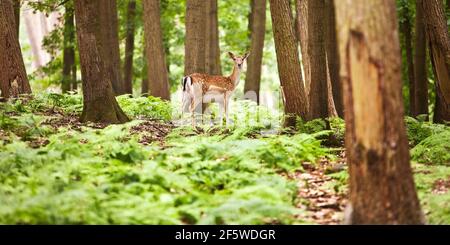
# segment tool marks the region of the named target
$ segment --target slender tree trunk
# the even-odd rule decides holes
[[[206,20],[206,34],[205,38],[206,46],[205,51],[206,73],[213,75],[221,75],[220,56],[219,38],[218,19],[218,11],[217,0],[210,0],[206,2],[207,13]]]
[[[344,116],[344,112],[342,94],[342,86],[339,77],[339,60],[338,53],[337,38],[335,18],[335,9],[333,0],[326,0],[326,28],[326,51],[327,65],[329,77],[329,91],[331,88],[332,97],[333,101],[329,100],[329,112],[331,106],[334,106],[334,112],[331,110],[334,114],[342,118]],[[334,116],[331,112],[329,116]]]
[[[17,34],[13,3],[11,0],[1,0],[0,3],[0,83],[1,97],[7,98],[12,97],[16,97],[20,94],[31,93],[31,90],[27,76],[19,42]]]
[[[142,75],[141,90],[141,94],[144,96],[148,96],[149,88],[148,83],[149,85],[147,70],[148,72],[147,55],[147,49],[145,39],[144,41],[143,58],[143,63],[144,63],[142,71]]]
[[[121,74],[120,63],[120,55],[118,35],[118,16],[116,0],[98,0],[102,6],[99,10],[100,21],[104,23],[104,29],[99,30],[102,35],[102,39],[101,48],[103,53],[106,57],[110,57],[105,62],[108,69],[108,74],[111,78],[114,94],[119,95],[124,94],[124,87]]]
[[[284,125],[290,127],[295,125],[297,116],[298,116],[304,119],[307,117],[307,98],[305,92],[301,74],[297,40],[295,34],[291,9],[290,11],[289,0],[270,0],[270,7],[273,26],[273,32],[275,43],[279,74],[284,102],[284,109],[286,117]]]
[[[404,38],[404,43],[406,51],[407,66],[407,70],[409,85],[409,104],[410,115],[414,116],[418,113],[415,112],[415,85],[413,56],[412,41],[412,30],[411,23],[409,17],[409,11],[407,7],[403,12],[403,20],[400,25],[400,30],[403,34]]]
[[[262,62],[265,34],[266,8],[266,0],[256,0],[258,1],[253,1],[251,18],[252,16],[251,24],[252,22],[251,33],[251,46],[250,50],[251,54],[248,58],[248,65],[245,84],[244,88],[244,92],[247,96],[251,96],[256,95],[256,100],[259,105],[259,97],[261,76]],[[247,94],[250,92],[251,94]]]
[[[352,0],[336,4],[337,25],[339,45],[340,63],[340,74],[344,87],[346,130],[346,145],[350,176],[350,203],[347,214],[346,222],[352,224],[422,224],[423,220],[410,166],[409,152],[404,123],[403,112],[401,70],[401,56],[397,26],[395,1],[389,0],[368,0],[364,1]]]
[[[310,84],[309,103],[309,119],[324,118],[328,117],[327,74],[326,49],[325,36],[325,0],[307,0],[308,16],[308,54],[310,61],[310,76],[311,80]]]
[[[31,49],[33,56],[33,67],[35,68],[39,68],[43,66],[45,62],[45,59],[43,51],[40,43],[42,38],[40,27],[34,24],[38,21],[39,21],[38,16],[38,14],[35,14],[30,10],[27,11],[24,11],[24,17],[27,34],[31,48]]]
[[[127,15],[126,38],[125,52],[124,73],[124,92],[128,94],[132,94],[133,66],[134,43],[135,37],[135,26],[136,4],[136,0],[129,0],[128,4]]]
[[[415,38],[414,71],[415,86],[414,101],[414,112],[413,116],[422,115],[428,115],[428,85],[426,57],[426,38],[424,18],[423,14],[422,1],[424,0],[416,0],[416,12],[415,33]]]
[[[206,1],[187,0],[186,5],[186,25],[185,48],[185,75],[196,73],[206,73],[205,59],[206,55],[205,54],[206,40],[205,35],[206,23],[205,19],[206,7]]]
[[[109,123],[123,123],[128,121],[127,117],[120,107],[115,99],[109,74],[109,70],[104,61],[111,58],[102,54],[100,47],[102,44],[103,34],[99,31],[107,28],[108,23],[100,21],[101,15],[97,14],[104,5],[99,1],[83,0],[75,0],[75,11],[77,34],[79,48],[83,86],[83,110],[80,121],[85,122],[87,121]]]
[[[450,40],[444,8],[444,3],[440,0],[428,0],[422,1],[422,5],[424,13],[424,17],[426,25],[426,30],[430,46],[431,59],[436,80],[436,103],[433,122],[440,123],[446,121],[450,121]]]
[[[63,70],[62,91],[64,93],[72,89],[73,83],[77,81],[75,80],[73,74],[75,63],[75,47],[74,49],[75,41],[75,31],[74,20],[73,9],[67,6],[69,4],[66,4],[66,11],[64,17],[65,18],[64,22],[64,39],[63,62]],[[75,72],[76,74],[76,67]],[[76,80],[76,75],[75,78]]]
[[[301,49],[301,55],[302,59],[301,61],[303,69],[303,73],[306,95],[309,95],[311,77],[310,79],[310,61],[308,49],[308,9],[307,0],[296,0],[296,25],[297,29],[296,31],[297,39],[299,40]]]
[[[144,24],[146,43],[148,68],[147,72],[148,74],[150,95],[161,98],[166,100],[170,100],[169,83],[163,43],[160,19],[160,1],[150,0],[144,0]]]

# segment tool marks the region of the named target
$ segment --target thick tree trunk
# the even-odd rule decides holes
[[[186,5],[186,25],[185,48],[185,68],[184,72],[186,76],[193,73],[206,73],[205,53],[206,41],[205,34],[206,24],[205,18],[206,10],[206,1],[187,0]]]
[[[166,100],[170,100],[169,82],[163,43],[160,19],[160,1],[150,0],[144,0],[144,24],[147,54],[147,60],[148,64],[147,71],[149,82],[149,89],[150,95],[161,98]]]
[[[326,51],[325,34],[325,0],[307,0],[308,16],[308,40],[307,44],[308,48],[308,54],[310,61],[310,78],[309,107],[309,119],[324,118],[328,118],[327,73]]]
[[[129,0],[128,5],[127,14],[126,37],[125,53],[124,72],[124,92],[128,94],[132,94],[133,64],[134,45],[135,35],[135,26],[136,4],[136,0]]]
[[[102,38],[101,48],[103,53],[108,59],[104,61],[108,70],[108,74],[112,82],[113,90],[116,95],[120,95],[125,93],[124,88],[123,82],[121,74],[120,63],[120,55],[118,35],[118,16],[117,5],[116,0],[99,0],[101,7],[97,13],[100,17],[100,21],[103,22],[104,29],[98,30],[101,32]]]
[[[300,43],[301,53],[302,60],[301,61],[303,69],[303,75],[305,87],[306,95],[310,94],[309,93],[311,77],[310,79],[310,61],[308,49],[308,9],[307,0],[296,0],[296,36]]]
[[[340,76],[343,82],[344,90],[346,129],[346,145],[350,176],[350,204],[348,208],[347,223],[356,224],[420,224],[424,222],[415,188],[410,164],[408,144],[406,136],[403,114],[401,71],[401,57],[397,27],[395,0],[368,0],[364,1],[352,0],[336,4],[337,28],[338,32],[340,63]]]
[[[251,29],[251,46],[250,50],[251,54],[248,58],[248,66],[246,75],[246,79],[244,89],[244,93],[249,97],[256,96],[256,100],[259,105],[259,97],[261,76],[262,62],[265,34],[266,8],[266,0],[259,0],[257,1],[253,1],[251,19],[252,26]]]
[[[20,24],[20,16],[21,4],[20,0],[13,0],[14,10],[14,15],[15,19],[16,29],[17,36],[19,36]]]
[[[64,93],[72,89],[75,82],[76,84],[76,76],[75,51],[74,47],[75,43],[75,31],[74,20],[73,9],[66,7],[66,12],[64,18],[65,18],[64,22],[64,39],[63,62],[63,70],[62,91]],[[74,77],[74,70],[75,72],[75,80]]]
[[[409,107],[410,115],[414,116],[418,113],[415,112],[415,85],[413,56],[412,41],[412,30],[411,23],[409,17],[409,12],[407,7],[403,12],[403,20],[400,25],[400,30],[403,34],[404,38],[404,42],[406,53],[407,66],[407,70],[409,86]]]
[[[16,23],[14,17],[14,10],[12,0],[1,0],[0,3],[0,83],[1,97],[7,98],[12,97],[16,97],[20,94],[31,93],[31,90],[27,76],[16,29]]]
[[[217,0],[210,0],[206,2],[207,13],[206,20],[206,34],[205,39],[206,37],[205,44],[206,44],[205,53],[206,73],[213,75],[221,75],[220,54],[219,39],[218,16],[218,11]]]
[[[77,34],[81,64],[83,97],[83,110],[80,121],[85,122],[87,121],[109,123],[123,123],[128,121],[127,117],[120,107],[115,99],[109,74],[109,70],[104,61],[111,58],[103,55],[100,47],[103,41],[102,32],[99,31],[107,28],[108,23],[100,21],[101,15],[97,14],[104,5],[99,1],[83,0],[75,0],[75,11]]]
[[[297,40],[295,34],[291,11],[289,4],[289,0],[270,0],[270,7],[273,26],[273,32],[275,43],[279,74],[281,85],[281,89],[284,101],[285,120],[284,125],[290,127],[295,125],[297,115],[298,116],[306,120],[308,105],[301,74]]]
[[[329,77],[329,81],[331,88],[333,102],[329,99],[329,111],[333,111],[330,106],[334,106],[334,113],[338,116],[342,118],[344,115],[344,111],[342,93],[342,87],[341,83],[339,79],[339,62],[337,41],[337,37],[335,19],[335,9],[333,0],[326,0],[326,29],[326,50],[327,64]],[[329,116],[334,116],[331,112]]]
[[[428,89],[427,66],[427,60],[426,53],[427,49],[426,40],[425,26],[423,13],[422,2],[424,0],[416,0],[416,11],[415,34],[415,43],[414,66],[415,91],[414,96],[414,112],[413,116],[422,115],[428,115]]]
[[[424,17],[426,25],[426,30],[430,46],[431,59],[436,80],[436,103],[433,122],[441,123],[445,121],[450,121],[450,40],[444,8],[444,3],[440,0],[427,0],[422,2],[422,6],[424,13]]]

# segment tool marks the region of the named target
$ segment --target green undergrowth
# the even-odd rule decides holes
[[[19,140],[0,146],[0,223],[13,224],[278,224],[288,224],[300,222],[292,217],[300,211],[295,209],[296,199],[296,183],[280,176],[279,172],[301,170],[301,161],[312,161],[328,153],[312,135],[301,134],[290,137],[286,136],[251,139],[222,134],[212,135],[184,136],[180,133],[189,131],[179,128],[168,137],[163,150],[158,144],[144,146],[138,143],[138,135],[130,136],[128,129],[140,121],[136,121],[123,125],[113,125],[101,130],[85,128],[80,132],[68,131],[50,135],[48,145],[34,150]]]
[[[64,125],[56,128],[44,123],[48,119],[58,117],[51,113],[57,111],[63,113],[79,113],[81,100],[78,95],[36,95],[35,100],[25,100],[2,104],[1,110],[0,161],[0,223],[5,224],[293,224],[305,222],[294,217],[304,211],[295,207],[298,202],[296,181],[282,176],[284,172],[303,171],[301,165],[303,161],[314,162],[320,157],[327,156],[332,157],[332,151],[324,148],[314,134],[279,135],[266,132],[270,128],[263,122],[243,127],[206,127],[194,130],[190,127],[175,128],[166,138],[164,142],[155,142],[145,145],[138,143],[143,135],[157,132],[145,132],[131,133],[131,128],[138,126],[145,121],[137,120],[121,125],[111,125],[103,129],[96,129],[83,124],[76,130]],[[163,120],[171,110],[166,103],[150,98],[128,98],[124,96],[117,99],[128,115]],[[42,138],[48,142],[37,147],[29,144],[28,140],[34,141]],[[156,114],[149,114],[148,110],[157,110]],[[30,131],[26,137],[20,133]]]
[[[143,123],[167,121],[175,109],[168,103],[151,97],[130,98],[126,95],[117,98],[126,113],[135,120],[122,125],[111,125],[103,129],[94,128],[87,124],[69,124],[52,125],[54,119],[77,118],[82,109],[81,95],[36,94],[33,99],[25,98],[0,104],[0,224],[301,224],[306,222],[299,219],[306,210],[296,207],[305,200],[298,199],[297,180],[287,178],[286,174],[305,171],[302,167],[303,162],[316,163],[318,159],[324,157],[333,160],[342,148],[332,148],[324,146],[330,135],[342,143],[345,129],[344,120],[337,118],[327,119],[330,125],[329,129],[324,120],[316,120],[306,123],[299,121],[295,132],[284,132],[279,130],[278,116],[247,102],[234,103],[235,110],[230,116],[234,122],[230,127],[208,126],[204,125],[194,129],[189,126],[181,126],[173,129],[163,142],[155,141],[142,145],[141,138],[158,133],[157,129],[146,127],[140,132],[135,130]],[[436,193],[433,189],[437,180],[448,181],[450,167],[435,160],[440,158],[445,163],[446,140],[448,136],[448,127],[408,119],[408,134],[411,138],[410,130],[425,131],[414,135],[418,142],[412,152],[414,162],[423,159],[426,164],[414,163],[416,183],[423,207],[426,212],[429,223],[450,223],[449,192]],[[325,188],[332,188],[339,195],[347,192],[348,171],[331,172],[326,174],[332,179]],[[433,153],[438,148],[442,150],[442,154]]]

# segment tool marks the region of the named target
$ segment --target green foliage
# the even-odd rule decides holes
[[[112,125],[102,129],[94,129],[83,126],[76,131],[64,126],[47,132],[48,126],[42,122],[52,116],[41,113],[49,111],[74,112],[79,113],[81,95],[36,94],[34,100],[23,99],[2,104],[0,121],[1,129],[10,132],[9,138],[0,137],[0,223],[9,224],[289,224],[300,222],[294,216],[302,211],[296,208],[296,182],[277,174],[302,169],[301,161],[313,162],[329,153],[313,135],[301,134],[293,136],[264,135],[266,128],[256,124],[233,128],[211,128],[200,134],[194,133],[190,127],[178,127],[167,137],[163,148],[158,144],[142,145],[138,143],[142,135],[154,134],[158,132],[130,133],[130,129],[143,121],[136,120],[122,125]],[[126,112],[134,117],[142,116],[163,119],[171,114],[170,104],[151,97],[130,98],[126,96],[121,96],[117,99]],[[33,148],[19,132],[28,132],[30,140],[45,138],[49,143]]]
[[[432,135],[435,135],[450,129],[449,127],[441,124],[435,124],[426,121],[424,115],[416,119],[411,117],[406,117],[405,119],[408,139],[411,145],[415,146],[425,139]]]
[[[150,96],[146,97],[142,97],[130,98],[129,95],[124,95],[116,97],[120,106],[128,116],[135,118],[140,117],[145,117],[155,119],[167,120],[167,121],[171,119],[172,113],[171,106],[170,102],[164,101],[159,98],[157,98]]]
[[[423,163],[428,163],[439,164],[450,165],[450,129],[446,129],[445,131],[430,136],[422,141],[411,150],[411,155],[413,160]]]
[[[439,192],[436,185],[439,180],[450,183],[450,166],[434,165],[427,165],[414,162],[413,167],[415,173],[414,176],[419,198],[421,201],[422,210],[426,216],[428,224],[450,224],[450,208],[449,204],[450,196],[450,191]]]

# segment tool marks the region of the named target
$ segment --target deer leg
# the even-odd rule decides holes
[[[195,98],[194,97],[191,101],[190,109],[191,113],[191,119],[192,127],[195,127],[195,100],[194,102]]]
[[[224,108],[224,104],[223,102],[219,102],[218,104],[219,108],[219,118],[220,126],[223,126],[223,118]]]
[[[228,100],[228,97],[226,91],[224,94],[224,103],[223,101],[224,105],[225,119],[225,123],[228,127],[228,102],[227,104]]]

